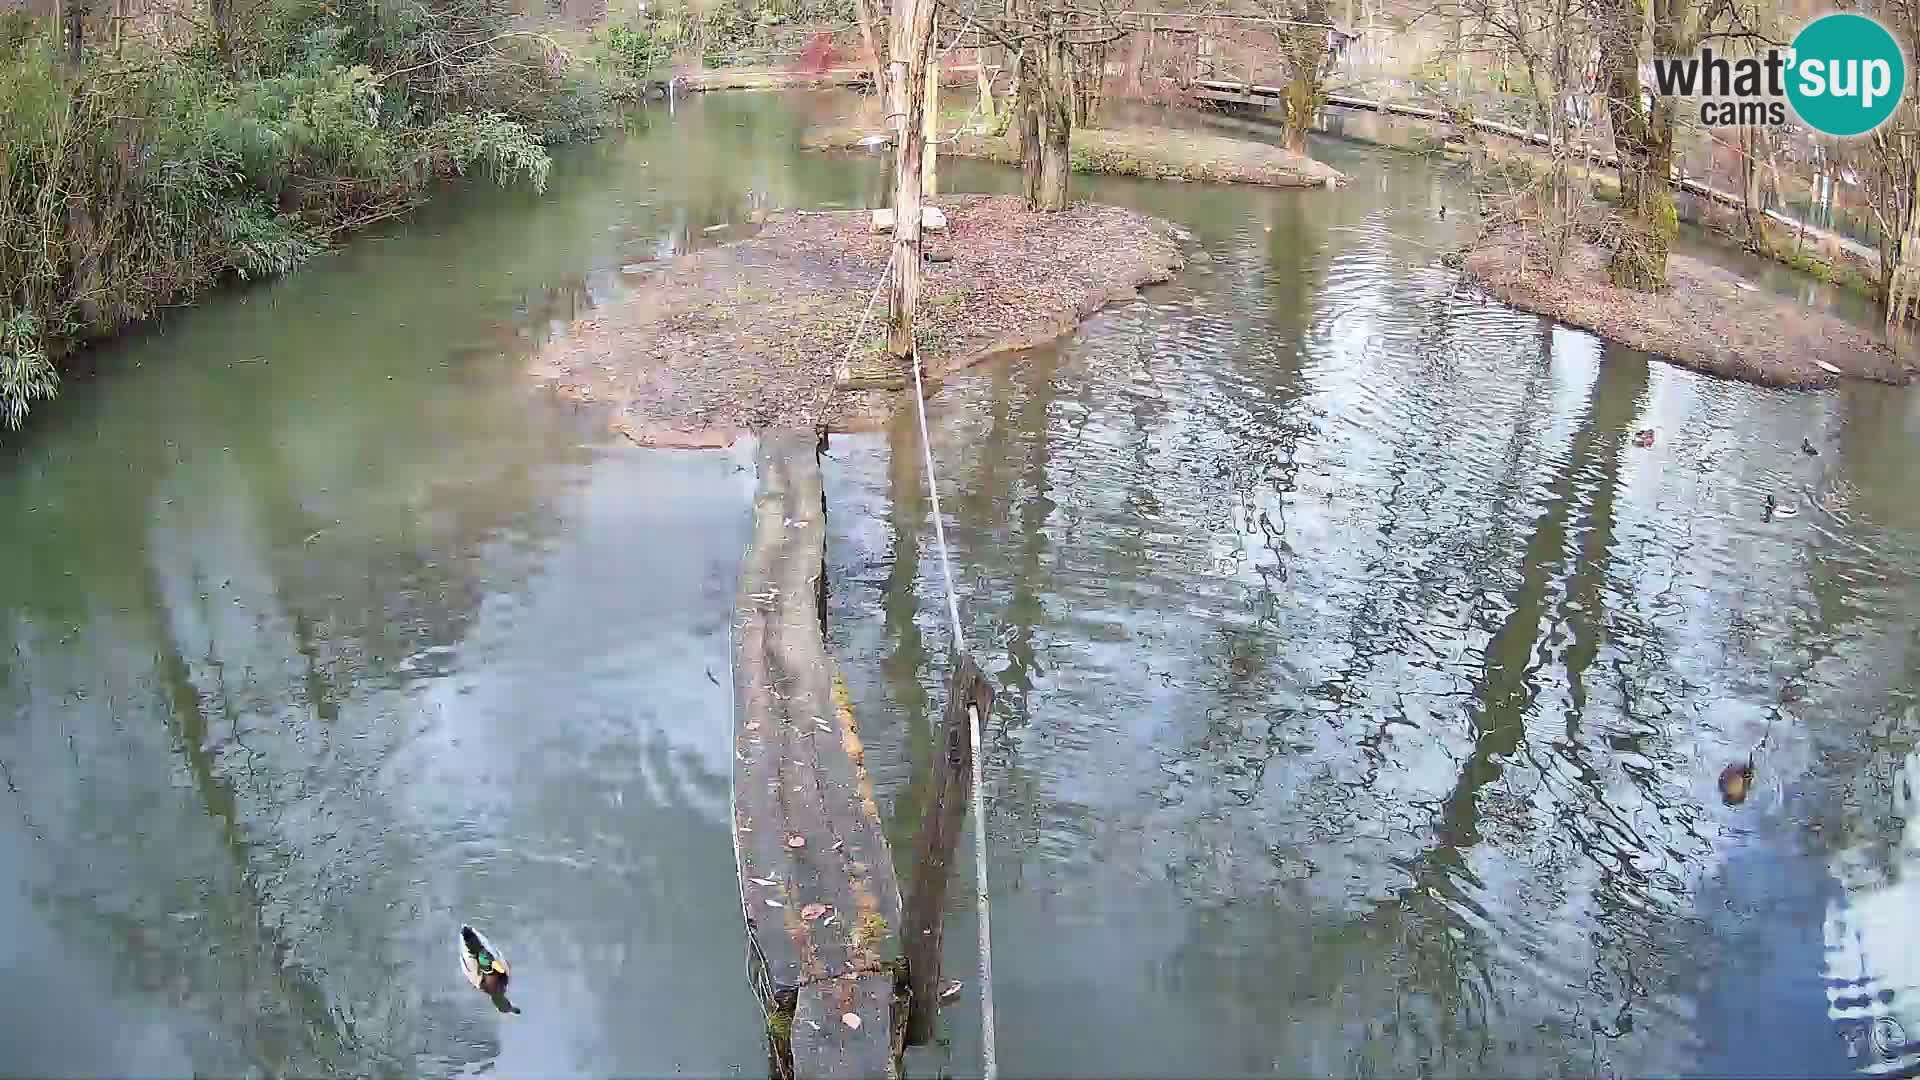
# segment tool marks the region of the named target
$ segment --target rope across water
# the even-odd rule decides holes
[[[995,1080],[997,1074],[991,957],[991,940],[984,811],[982,742],[977,708],[969,704],[968,711],[972,759],[972,814],[975,852],[977,925],[981,975],[982,1041],[983,1072],[986,1080]],[[914,395],[932,513],[956,655],[965,645],[941,511],[924,402],[925,396],[918,356],[908,358],[914,381]]]
[[[977,707],[968,705],[970,743],[973,763],[971,796],[976,880],[975,895],[980,963],[980,996],[982,1015],[982,1057],[984,1078],[997,1079],[997,1064],[991,954],[990,904],[988,886],[981,723]],[[964,648],[964,637],[941,511],[925,406],[925,390],[917,356],[908,360],[913,374],[914,398],[949,619],[956,654]],[[842,366],[849,366],[853,352],[862,338],[877,297],[895,268],[894,259],[891,255],[870,299]]]

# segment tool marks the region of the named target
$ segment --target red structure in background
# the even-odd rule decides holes
[[[813,35],[802,49],[797,59],[793,65],[792,70],[812,74],[822,74],[843,58],[843,53],[834,45],[831,33],[821,32]]]

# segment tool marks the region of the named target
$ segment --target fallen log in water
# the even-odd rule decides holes
[[[771,1073],[780,1079],[898,1076],[905,1009],[895,1007],[900,990],[900,896],[846,689],[834,669],[823,639],[825,512],[817,435],[803,431],[764,435],[758,453],[759,483],[735,616],[735,685],[734,838],[752,981],[767,1016]]]

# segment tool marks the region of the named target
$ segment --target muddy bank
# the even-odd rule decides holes
[[[873,233],[868,211],[777,215],[740,241],[683,256],[657,273],[634,294],[575,323],[569,335],[534,358],[533,373],[569,398],[608,407],[614,428],[642,445],[723,446],[748,427],[861,428],[884,422],[904,396],[885,390],[840,390],[833,381],[891,253],[891,236]],[[1059,214],[1028,214],[1014,196],[953,196],[933,201],[948,214],[949,229],[929,235],[929,246],[943,261],[925,265],[918,337],[926,369],[937,377],[990,356],[1050,342],[1110,301],[1131,297],[1139,285],[1167,280],[1183,263],[1173,227],[1162,221],[1109,205],[1079,204]],[[881,347],[884,295],[854,352],[856,367]]]
[[[1203,132],[1160,127],[1079,128],[1071,136],[1071,167],[1075,172],[1203,182],[1238,183],[1285,187],[1318,187],[1346,182],[1343,173],[1308,157],[1273,145]],[[940,146],[943,153],[990,160],[1008,165],[1019,165],[1018,146],[1009,138],[962,131],[948,136],[953,140]],[[812,129],[802,135],[802,147],[814,150],[846,150],[855,148],[861,139],[886,132],[883,126],[858,123],[841,123]]]
[[[1823,361],[1846,376],[1902,385],[1910,379],[1913,369],[1878,335],[1749,285],[1733,273],[1682,253],[1668,256],[1668,289],[1654,295],[1614,288],[1606,274],[1607,253],[1596,245],[1584,244],[1570,256],[1563,275],[1556,279],[1544,273],[1544,258],[1538,251],[1528,252],[1523,232],[1510,226],[1493,232],[1461,254],[1463,273],[1499,300],[1588,330],[1685,367],[1768,386],[1801,388],[1829,385],[1839,377],[1820,366]]]

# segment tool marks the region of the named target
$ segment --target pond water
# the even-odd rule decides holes
[[[1871,386],[1798,396],[1709,381],[1478,299],[1437,262],[1461,225],[1462,187],[1422,159],[1328,142],[1317,149],[1355,181],[1334,194],[1097,181],[1080,190],[1180,221],[1204,255],[1175,282],[1098,316],[1062,345],[976,370],[935,399],[933,438],[970,647],[1003,688],[985,751],[1000,1066],[1009,1075],[1804,1074],[1920,1072],[1920,828],[1915,814],[1920,510],[1912,474],[1920,398]],[[287,279],[212,298],[92,357],[97,367],[0,453],[0,598],[11,643],[0,676],[2,970],[25,989],[0,1016],[0,1070],[25,1074],[762,1075],[765,1061],[745,968],[728,833],[727,621],[751,480],[741,453],[646,452],[612,442],[524,382],[525,351],[751,205],[866,206],[882,192],[878,162],[799,155],[791,139],[830,99],[736,94],[643,116],[631,136],[564,154],[546,197],[468,189]],[[897,844],[911,834],[949,644],[914,428],[906,424],[830,446],[831,622]],[[979,1070],[971,904],[956,888],[948,965],[968,985],[915,1074]],[[485,928],[513,961],[518,1016],[503,1016],[458,977],[452,946],[462,919]],[[1714,777],[1762,741],[1751,799],[1723,807]],[[954,161],[950,186],[1006,190],[1010,173]],[[1838,482],[1850,496],[1837,517],[1808,502]],[[1763,522],[1767,492],[1802,511]]]

